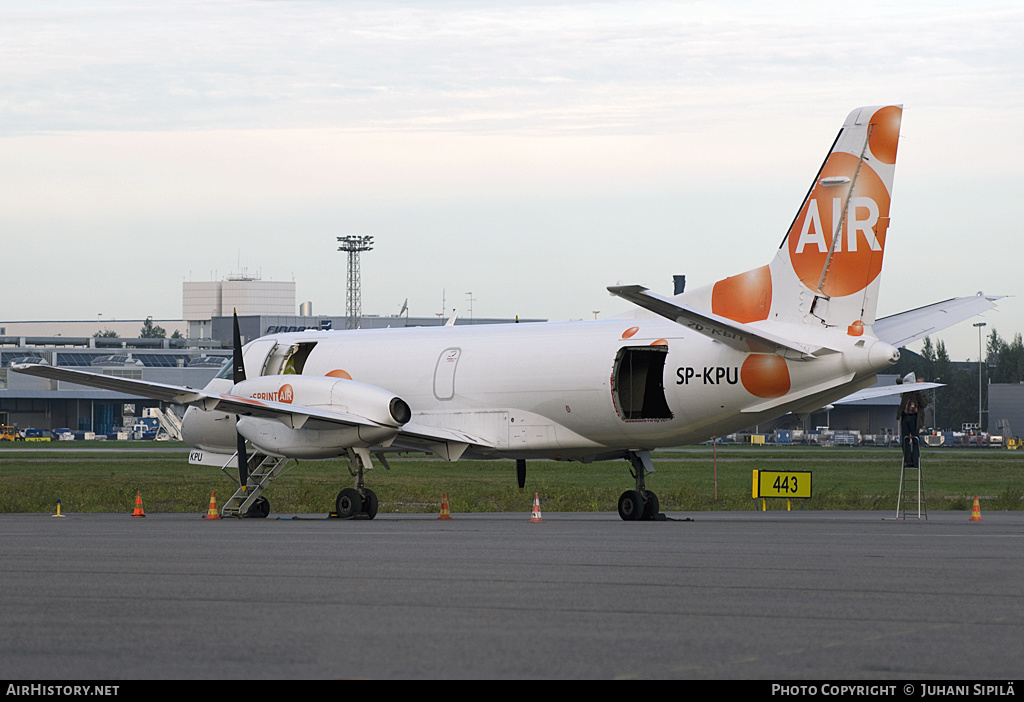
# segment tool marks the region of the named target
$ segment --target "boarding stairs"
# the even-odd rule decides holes
[[[160,432],[163,432],[169,440],[181,440],[181,432],[182,426],[181,419],[172,409],[150,408],[145,408],[143,411],[143,417],[157,419],[159,423],[158,438],[160,438]]]
[[[920,520],[927,520],[927,510],[923,484],[923,462],[919,449],[913,453],[917,453],[918,457],[916,466],[907,466],[905,456],[902,460],[900,482],[896,514],[897,519],[906,519],[908,511],[908,502],[911,519],[914,517],[914,502],[916,498],[916,518]],[[914,436],[911,441],[919,442],[919,437]]]
[[[297,461],[287,458],[270,456],[257,452],[249,456],[249,476],[245,485],[241,486],[221,507],[221,517],[265,516],[270,511],[264,498],[262,504],[259,500],[264,490],[279,476],[296,465]],[[221,469],[227,474],[232,477],[227,468],[232,465],[237,465],[237,451]],[[265,506],[265,512],[259,513],[261,506]]]

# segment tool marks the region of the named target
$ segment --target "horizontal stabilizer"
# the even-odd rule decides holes
[[[872,328],[877,338],[899,348],[996,307],[994,302],[1003,296],[987,296],[979,292],[976,296],[955,298],[886,317],[877,320]]]
[[[774,353],[792,359],[806,359],[822,352],[830,352],[834,350],[818,346],[813,347],[788,340],[709,312],[700,311],[652,292],[639,285],[607,287],[609,292],[705,336],[744,353]]]
[[[944,386],[944,383],[928,382],[918,382],[912,383],[874,386],[860,390],[839,400],[832,402],[833,405],[848,404],[880,397],[899,395],[906,393],[931,389]]]

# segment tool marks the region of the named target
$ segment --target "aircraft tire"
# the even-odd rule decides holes
[[[268,499],[259,495],[246,513],[246,517],[253,518],[265,518],[269,516],[270,512],[270,504]]]
[[[646,490],[646,499],[644,502],[644,507],[642,517],[643,520],[655,520],[660,511],[660,506],[659,501],[655,493]]]
[[[363,511],[363,498],[355,488],[344,488],[338,495],[336,499],[336,511],[339,518],[347,519],[354,517]]]
[[[618,504],[618,511],[621,519],[628,521],[637,521],[643,518],[644,510],[644,501],[642,496],[639,491],[631,490],[623,493],[620,497]]]
[[[362,510],[368,519],[372,519],[377,515],[379,505],[378,498],[372,490],[368,489],[364,489]]]

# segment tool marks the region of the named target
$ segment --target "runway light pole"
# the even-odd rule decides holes
[[[979,329],[979,355],[978,359],[979,373],[979,386],[978,409],[978,429],[980,434],[982,427],[982,388],[983,390],[982,377],[983,366],[982,359],[982,328],[988,325],[984,322],[979,322],[972,325]]]

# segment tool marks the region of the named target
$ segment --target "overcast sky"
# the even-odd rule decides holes
[[[479,316],[590,318],[626,311],[629,304],[607,296],[606,285],[634,282],[670,294],[673,274],[685,274],[691,288],[764,264],[772,257],[849,110],[862,105],[902,103],[905,107],[879,311],[882,315],[977,291],[1016,296],[1021,280],[1021,193],[1024,186],[1024,9],[1020,3],[592,2],[76,2],[6,0],[0,7],[0,231],[3,239],[0,320],[181,318],[181,281],[213,280],[239,271],[296,282],[298,301],[312,300],[315,314],[344,314],[346,262],[335,237],[350,234],[375,235],[376,249],[362,256],[363,313],[396,314],[405,298],[414,317],[458,309]],[[1005,337],[1024,330],[1024,308],[1017,296],[984,319]],[[955,359],[977,358],[977,332],[967,324],[941,334]]]

